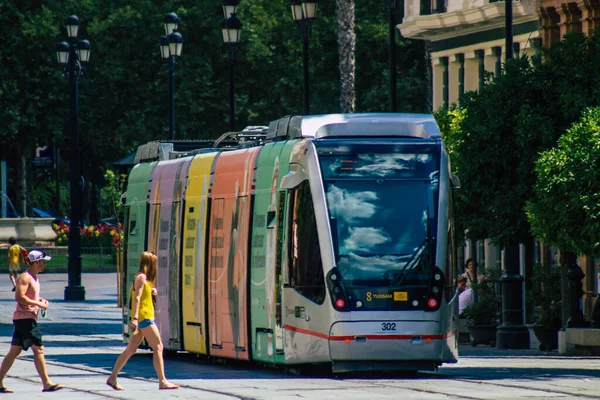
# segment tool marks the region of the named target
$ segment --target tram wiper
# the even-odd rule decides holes
[[[395,279],[391,282],[391,286],[400,286],[406,276],[405,271],[408,271],[414,268],[422,258],[421,256],[429,246],[432,241],[432,238],[426,237],[423,241],[412,255],[405,265],[399,270],[397,275]]]

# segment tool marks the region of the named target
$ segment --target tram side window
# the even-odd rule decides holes
[[[445,297],[448,303],[454,296],[457,289],[458,266],[457,259],[457,251],[455,231],[454,214],[453,208],[452,193],[449,193],[448,227],[446,268]]]
[[[314,210],[309,182],[305,181],[291,192],[293,203],[290,211],[291,215],[289,250],[289,268],[290,286],[307,298],[318,304],[323,304],[325,297],[325,284]]]

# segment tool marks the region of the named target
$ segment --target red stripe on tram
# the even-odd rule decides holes
[[[359,337],[363,337],[369,340],[410,340],[417,337],[423,340],[440,340],[448,338],[456,334],[456,330],[448,332],[444,334],[416,335],[409,335],[405,334],[399,335],[383,335],[373,334],[369,335],[335,336],[329,336],[322,333],[285,324],[282,328],[292,331],[335,341],[355,340],[357,336]]]

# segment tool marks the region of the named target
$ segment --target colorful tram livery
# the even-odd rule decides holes
[[[454,242],[451,193],[453,180],[448,156],[433,116],[417,114],[340,114],[283,118],[270,123],[265,140],[257,146],[231,150],[206,149],[196,154],[164,161],[141,162],[130,173],[125,202],[127,217],[123,329],[127,341],[131,282],[137,270],[139,255],[145,248],[158,254],[156,322],[166,350],[181,350],[216,357],[285,365],[330,363],[334,371],[436,369],[441,363],[457,361],[458,298],[456,288],[457,266]]]

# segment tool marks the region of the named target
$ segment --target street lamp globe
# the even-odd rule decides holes
[[[311,21],[316,19],[317,13],[317,8],[318,4],[316,0],[302,0],[302,8],[304,16],[304,19],[310,20]]]
[[[234,12],[230,17],[223,21],[222,26],[222,31],[223,39],[225,43],[230,43],[234,44],[239,42],[240,37],[242,28],[242,22],[237,18]]]
[[[76,15],[72,15],[66,18],[64,23],[67,29],[67,34],[69,38],[76,38],[78,34],[79,23],[79,19]]]
[[[80,40],[78,44],[78,52],[79,60],[84,63],[86,63],[89,61],[91,49],[91,45],[89,41],[87,40]]]
[[[172,32],[178,28],[178,24],[179,20],[177,15],[174,13],[169,13],[165,15],[163,20],[166,34],[166,36],[169,36]]]
[[[170,57],[169,40],[166,36],[162,36],[160,39],[160,49],[162,58],[167,59]]]
[[[56,47],[56,51],[58,63],[64,66],[68,64],[69,58],[69,47],[68,43],[63,41],[64,42],[59,42]]]
[[[303,11],[302,8],[302,4],[300,0],[290,0],[290,6],[292,11],[293,17],[296,22],[301,21],[304,17]]]
[[[223,0],[223,1],[222,5],[224,14],[224,18],[227,19],[229,18],[231,14],[233,14],[237,12],[237,7],[239,3],[239,0]]]
[[[182,49],[183,43],[183,39],[182,35],[178,32],[173,31],[168,37],[170,55],[177,57],[181,56]]]

